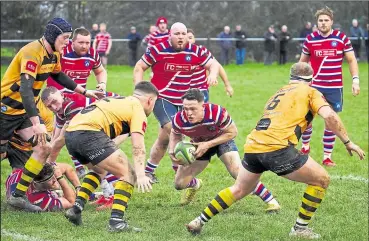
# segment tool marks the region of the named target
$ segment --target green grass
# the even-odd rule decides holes
[[[264,173],[262,180],[277,198],[282,206],[281,212],[276,215],[268,215],[264,213],[265,205],[256,197],[252,196],[240,201],[208,223],[199,237],[191,237],[186,231],[184,225],[198,215],[208,203],[220,190],[233,184],[233,180],[216,157],[206,170],[198,176],[204,180],[204,188],[199,192],[195,201],[187,207],[179,207],[180,193],[173,188],[173,174],[169,157],[165,156],[156,172],[160,180],[160,184],[155,184],[152,192],[147,194],[134,193],[127,214],[130,223],[143,228],[144,232],[139,234],[111,234],[105,231],[110,212],[97,212],[89,205],[83,213],[84,224],[80,227],[75,227],[68,223],[61,213],[30,214],[8,210],[4,200],[4,188],[1,189],[1,229],[47,240],[199,240],[289,240],[288,233],[296,218],[305,185],[280,178],[271,173]],[[239,133],[236,140],[241,156],[245,137],[253,128],[260,117],[265,102],[277,89],[288,82],[289,65],[266,67],[260,64],[247,64],[243,66],[230,65],[225,68],[235,91],[234,98],[227,97],[222,84],[210,90],[210,101],[226,107],[238,127]],[[312,222],[313,229],[322,235],[322,240],[348,240],[359,241],[368,240],[368,181],[342,180],[333,177],[326,197]],[[368,64],[360,64],[361,93],[357,98],[351,95],[351,80],[348,70],[348,66],[344,65],[345,86],[344,93],[344,110],[341,117],[347,128],[351,140],[360,145],[368,154]],[[338,166],[327,170],[334,177],[351,175],[368,179],[368,160],[361,161],[356,157],[350,157],[341,142],[337,139],[333,157]],[[128,96],[132,90],[132,68],[121,66],[108,66],[108,90]],[[321,142],[323,131],[323,121],[318,117],[314,122],[314,130],[311,156],[320,163],[322,161],[323,149]],[[149,119],[146,143],[148,153],[157,135],[158,124],[152,114]],[[4,160],[1,164],[1,183],[3,184],[10,171],[8,163]],[[71,163],[64,148],[58,161]],[[122,145],[122,149],[131,157],[130,141]],[[89,83],[90,89],[95,86],[94,76]],[[6,68],[2,66],[2,75]],[[6,241],[10,237],[2,236]]]
[[[4,57],[14,57],[15,55],[15,49],[13,48],[1,48],[1,56]]]

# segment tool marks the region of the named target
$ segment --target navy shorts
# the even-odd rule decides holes
[[[159,122],[161,127],[170,122],[171,122],[175,114],[182,109],[182,106],[178,106],[173,104],[166,100],[161,98],[158,98],[156,101],[153,111],[156,118]]]
[[[209,101],[209,90],[201,90],[202,94],[203,92],[204,98],[204,103],[208,103]]]
[[[218,157],[220,157],[227,152],[236,151],[238,152],[238,149],[233,139],[229,141],[224,143],[217,146],[211,148],[202,156],[198,158],[197,159],[197,160],[202,161],[210,161],[212,156],[216,154],[217,154]]]
[[[342,112],[343,106],[343,89],[341,88],[329,89],[319,88],[315,88],[321,92],[327,101],[331,106],[335,112]]]

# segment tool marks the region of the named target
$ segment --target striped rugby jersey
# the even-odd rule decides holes
[[[96,99],[94,98],[88,98],[82,95],[73,93],[64,93],[64,100],[62,106],[63,113],[61,115],[60,113],[56,113],[56,119],[55,117],[56,127],[62,129],[64,125],[64,124],[70,121],[73,117],[87,106],[96,101]],[[120,95],[110,92],[106,92],[106,96],[109,97],[114,96],[118,96]]]
[[[176,134],[182,134],[186,136],[190,137],[193,142],[202,142],[211,140],[221,135],[225,129],[231,125],[233,121],[232,120],[226,109],[218,105],[209,103],[204,103],[204,117],[203,121],[195,124],[190,123],[188,119],[184,110],[177,112],[172,121],[172,128]]]
[[[99,32],[95,37],[95,41],[97,41],[96,46],[96,48],[97,52],[101,52],[105,53],[106,52],[108,48],[109,40],[111,40],[111,35],[107,32]]]
[[[326,37],[321,36],[320,32],[316,31],[307,36],[303,45],[302,53],[310,56],[310,60],[314,73],[312,84],[313,87],[324,88],[343,88],[342,64],[345,52],[353,51],[352,47],[351,42],[346,35],[342,32],[338,30],[332,30],[330,35]]]
[[[169,40],[169,36],[170,32],[168,29],[168,32],[164,33],[159,32],[158,30],[151,34],[150,33],[147,40],[146,40],[148,44],[148,47],[150,47],[158,44]]]
[[[209,85],[207,83],[207,72],[205,68],[201,66],[198,66],[194,71],[191,81],[191,85],[190,83],[191,88],[197,88],[201,90],[207,90],[209,89]],[[211,57],[212,56],[211,52],[201,45],[200,44],[200,48],[204,48],[204,51],[208,51],[208,53]]]
[[[72,46],[72,41],[70,40],[68,46],[64,50],[63,55],[61,61],[62,71],[72,79],[72,80],[86,88],[87,80],[90,75],[92,69],[96,69],[100,67],[102,63],[99,54],[91,47],[85,56],[81,56],[77,55]],[[58,89],[66,92],[73,93],[73,91],[66,89],[51,78],[48,78],[47,82],[47,86],[53,86]]]
[[[176,52],[169,41],[167,41],[150,47],[141,58],[146,64],[152,68],[153,75],[151,82],[156,86],[159,91],[159,98],[162,98],[170,102],[175,105],[182,105],[182,101],[181,98],[184,93],[189,90],[192,78],[197,68],[205,66],[208,61],[213,58],[205,47],[200,48],[200,46],[193,44],[188,44],[183,51]]]
[[[62,204],[56,192],[50,190],[42,191],[36,190],[32,182],[26,193],[26,195],[29,201],[33,204],[43,209],[41,210],[48,211],[58,211],[63,209]],[[9,198],[11,194],[15,189],[18,182],[20,181],[22,173],[22,169],[14,169],[10,175],[8,177],[5,184],[6,186],[6,195],[7,199]]]

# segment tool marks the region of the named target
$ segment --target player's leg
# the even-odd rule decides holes
[[[246,168],[240,168],[240,170],[234,185],[220,191],[217,195],[208,205],[202,212],[199,216],[186,225],[187,226],[187,230],[193,234],[198,234],[201,232],[203,225],[207,222],[213,217],[219,213],[233,205],[236,201],[241,199],[246,196],[252,192],[259,181],[261,174],[264,170],[263,168],[256,166],[255,168],[255,160],[243,160],[246,161],[248,165],[247,166],[243,165]],[[246,169],[254,170],[252,172]]]
[[[218,146],[217,154],[226,167],[231,176],[236,179],[240,168],[241,168],[241,161],[239,156],[238,149],[234,141],[235,140],[231,140]],[[280,210],[280,206],[279,204],[270,191],[266,188],[262,182],[259,182],[253,191],[253,193],[260,198],[263,202],[267,204],[266,212],[272,212]]]
[[[159,182],[155,175],[155,170],[158,166],[161,160],[164,156],[167,150],[169,142],[169,136],[171,129],[171,121],[173,117],[177,111],[177,107],[167,101],[163,99],[158,99],[155,104],[154,111],[153,111],[156,118],[159,122],[161,127],[159,130],[158,137],[154,143],[150,151],[150,158],[147,162],[145,170],[147,176],[149,177],[153,183]]]
[[[48,142],[43,145],[40,143],[34,143],[33,141],[34,133],[32,128],[32,124],[29,118],[25,118],[21,125],[17,131],[18,135],[24,140],[26,140],[32,144],[32,154],[25,164],[21,178],[14,191],[8,201],[9,204],[18,208],[30,211],[42,211],[39,207],[31,204],[28,200],[25,194],[34,178],[39,174],[42,169],[45,162],[51,150],[51,146]],[[45,125],[41,124],[41,127],[44,128],[46,134],[46,129]],[[40,123],[43,123],[42,119],[40,117]]]

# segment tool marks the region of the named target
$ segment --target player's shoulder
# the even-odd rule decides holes
[[[337,30],[333,30],[332,35],[335,36],[341,40],[345,41],[343,40],[347,39],[347,36],[343,31]]]
[[[38,58],[42,56],[44,52],[44,50],[40,40],[36,40],[29,43],[24,46],[19,50],[18,54],[28,58]]]
[[[321,36],[320,35],[318,31],[316,31],[312,32],[313,33],[307,35],[306,38],[307,41],[318,40],[319,40]]]

